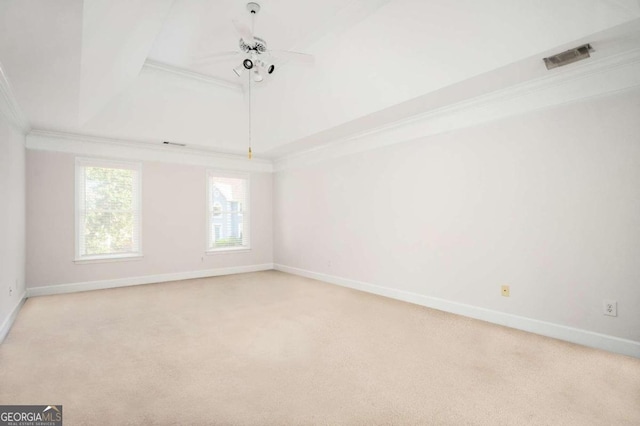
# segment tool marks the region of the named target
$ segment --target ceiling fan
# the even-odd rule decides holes
[[[239,65],[233,68],[234,72],[239,78],[245,70],[252,73],[253,81],[260,82],[264,80],[265,76],[271,75],[275,70],[277,61],[289,60],[307,63],[313,63],[314,57],[308,54],[297,52],[282,50],[274,50],[268,49],[267,42],[263,39],[254,35],[253,29],[255,17],[261,9],[260,5],[255,2],[249,2],[246,7],[251,16],[251,28],[235,19],[232,21],[236,31],[239,36],[239,50],[215,53],[206,55],[197,59],[197,64],[205,64],[217,61],[236,57],[243,60]]]

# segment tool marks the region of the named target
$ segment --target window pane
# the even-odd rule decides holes
[[[78,256],[88,256],[134,254],[139,253],[139,231],[140,227],[139,200],[139,171],[130,164],[110,162],[103,166],[104,161],[96,160],[80,159],[78,163],[78,199],[79,203],[78,232]]]
[[[113,209],[122,210],[131,209],[133,204],[133,197],[134,171],[125,169],[104,168],[94,167],[87,167],[85,172],[86,180],[86,209]]]
[[[216,249],[248,247],[249,243],[248,229],[248,213],[245,209],[248,197],[248,179],[244,178],[217,176],[209,174],[209,196],[208,203],[210,211],[209,218],[209,248]]]
[[[86,212],[85,227],[84,231],[85,237],[85,255],[114,254],[131,253],[136,251],[134,239],[134,213],[130,211],[128,212],[115,212],[94,210]]]

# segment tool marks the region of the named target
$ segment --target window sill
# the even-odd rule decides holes
[[[104,263],[118,262],[123,261],[138,261],[143,259],[143,255],[128,255],[124,256],[99,256],[93,257],[77,258],[72,261],[76,264]]]
[[[205,253],[207,255],[230,254],[233,253],[243,253],[250,252],[252,248],[246,247],[241,247],[237,248],[228,248],[210,249],[206,250]]]

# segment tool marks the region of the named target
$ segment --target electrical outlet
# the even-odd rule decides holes
[[[604,315],[613,316],[617,316],[617,302],[612,300],[603,300],[603,313]]]
[[[510,295],[510,287],[507,285],[502,285],[501,288],[501,292],[502,296],[507,297],[511,296]]]

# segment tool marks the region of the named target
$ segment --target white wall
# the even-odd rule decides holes
[[[156,277],[166,274],[189,274],[199,271],[218,270],[222,268],[247,267],[272,263],[272,173],[251,173],[251,250],[247,252],[206,255],[206,166],[142,161],[142,247],[144,258],[140,260],[78,264],[74,263],[74,192],[75,154],[34,150],[28,149],[27,156],[27,287],[31,289],[58,285],[101,281],[106,283],[134,277]]]
[[[8,123],[0,114],[0,343],[10,327],[11,316],[24,296],[25,284],[25,138],[22,132]]]
[[[277,173],[274,182],[274,237],[275,263],[304,271],[371,284],[636,341],[640,341],[640,124],[640,92],[636,91],[542,111],[426,138],[416,133],[415,140],[359,154],[322,161],[306,168],[290,168]],[[602,315],[602,299],[618,300],[618,317]],[[500,285],[511,285],[511,298],[500,296]]]

